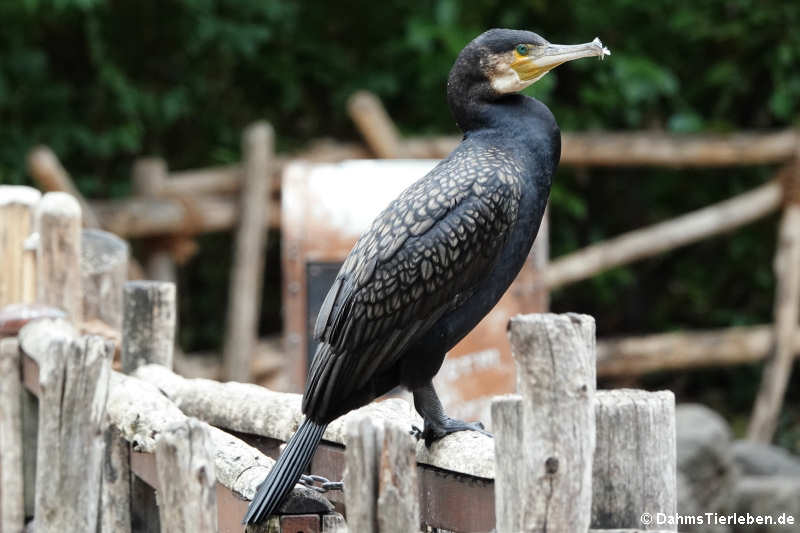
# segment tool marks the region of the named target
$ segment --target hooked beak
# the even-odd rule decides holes
[[[564,45],[547,43],[532,50],[529,56],[518,56],[510,66],[515,70],[521,81],[536,81],[549,71],[562,63],[586,57],[598,56],[602,60],[606,55],[610,55],[610,51],[603,46],[599,38],[587,43],[572,45]]]

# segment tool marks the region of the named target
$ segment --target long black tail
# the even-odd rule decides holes
[[[289,441],[284,451],[259,487],[256,495],[250,504],[247,512],[243,520],[243,524],[256,524],[261,522],[274,512],[278,506],[292,489],[309,463],[318,445],[327,426],[318,424],[306,418]]]

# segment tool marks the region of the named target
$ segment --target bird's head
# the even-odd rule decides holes
[[[610,53],[597,38],[588,43],[573,45],[552,44],[537,34],[529,31],[502,29],[492,29],[481,34],[468,44],[460,53],[451,71],[449,83],[462,83],[487,84],[496,95],[519,92],[543,77],[550,70],[563,63],[576,59],[594,56],[602,58]]]

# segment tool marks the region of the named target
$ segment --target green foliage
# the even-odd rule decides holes
[[[550,106],[564,130],[657,128],[677,132],[716,132],[787,127],[797,122],[800,101],[800,2],[758,0],[554,2],[535,0],[517,2],[430,0],[407,2],[232,0],[24,0],[0,3],[0,183],[25,183],[24,157],[35,143],[47,143],[58,153],[84,193],[94,198],[127,195],[132,158],[146,154],[164,154],[173,168],[195,167],[238,160],[240,131],[247,123],[263,117],[275,124],[279,150],[295,149],[315,137],[355,138],[355,132],[345,113],[346,98],[359,88],[377,92],[405,134],[456,132],[444,100],[446,77],[455,55],[467,41],[484,29],[496,26],[534,29],[553,42],[586,42],[598,34],[614,54],[603,62],[584,60],[558,68],[527,91]],[[658,331],[682,327],[709,327],[770,321],[773,285],[770,260],[774,244],[773,219],[738,232],[608,273],[554,294],[554,307],[595,313],[601,333]],[[731,169],[711,171],[619,170],[560,171],[552,195],[554,255],[717,201],[764,181],[766,169]],[[225,262],[198,260],[185,270],[186,294],[197,288],[208,297],[183,304],[185,341],[189,349],[218,344],[227,272]],[[205,243],[215,258],[229,246],[224,237],[210,236]],[[267,288],[265,309],[278,310],[277,292]],[[278,328],[277,310],[264,328]]]

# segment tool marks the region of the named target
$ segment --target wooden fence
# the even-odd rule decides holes
[[[601,340],[598,344],[598,373],[602,376],[631,376],[652,371],[767,361],[747,435],[753,440],[771,441],[795,356],[800,348],[797,327],[798,306],[800,302],[800,171],[800,134],[792,129],[778,132],[723,135],[674,136],[650,132],[563,134],[561,164],[574,167],[607,166],[715,167],[750,165],[779,165],[774,178],[755,189],[664,222],[641,228],[551,260],[538,256],[540,271],[532,291],[545,292],[608,270],[728,232],[782,209],[774,267],[777,280],[773,324]],[[42,189],[66,191],[78,196],[86,214],[83,221],[90,226],[99,226],[121,236],[148,240],[151,251],[146,268],[154,279],[174,279],[174,262],[183,260],[194,251],[192,234],[234,228],[241,207],[245,223],[239,226],[225,346],[223,371],[216,374],[245,381],[252,376],[253,368],[243,356],[257,343],[252,320],[258,310],[257,291],[246,289],[258,285],[257,262],[249,260],[263,243],[263,227],[280,224],[280,174],[291,158],[273,155],[270,131],[262,125],[249,129],[243,137],[243,163],[222,167],[169,173],[163,160],[143,160],[135,166],[133,180],[137,196],[122,200],[89,202],[82,200],[55,156],[45,148],[35,149],[29,156],[30,172]],[[442,158],[460,142],[456,137],[409,139],[401,137],[379,100],[373,94],[361,92],[352,97],[347,107],[367,146],[321,142],[295,157],[318,163],[365,157],[396,158]],[[246,202],[261,193],[255,189],[257,172],[268,174],[268,203]],[[272,370],[280,367],[279,357],[266,357],[262,367]]]
[[[33,257],[26,253],[4,254],[4,284],[20,301],[0,310],[0,530],[11,533],[22,532],[26,517],[33,517],[35,533],[54,531],[172,532],[243,531],[239,520],[283,443],[300,424],[300,395],[274,392],[254,385],[182,378],[171,371],[175,316],[175,288],[170,282],[125,281],[127,246],[114,234],[81,229],[81,205],[66,193],[39,194],[23,186],[0,189],[0,217],[21,219],[0,240],[9,249],[28,251],[32,246],[26,231],[38,228]],[[450,435],[428,449],[409,435],[409,427],[421,421],[405,401],[397,399],[372,404],[331,423],[311,466],[311,473],[346,481],[344,494],[331,492],[328,500],[309,487],[298,485],[275,518],[249,531],[405,533],[421,530],[522,532],[639,529],[642,513],[674,515],[676,498],[674,399],[670,392],[596,391],[594,320],[589,316],[541,314],[517,317],[510,325],[510,339],[517,367],[519,396],[498,397],[492,409],[496,440],[470,431]],[[119,330],[97,328],[96,322],[121,324]],[[337,510],[347,514],[347,525]]]

